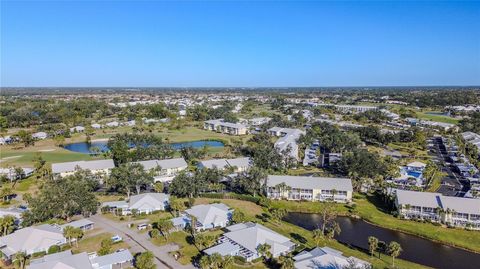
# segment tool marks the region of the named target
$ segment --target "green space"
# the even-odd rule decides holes
[[[427,114],[428,113],[440,113],[442,112],[434,111],[427,111],[425,112],[418,112],[416,113],[417,117],[421,119],[439,122],[454,124],[458,124],[459,120],[455,118],[448,116],[443,115]]]
[[[252,202],[229,199],[221,199],[197,198],[195,204],[203,204],[217,202],[221,202],[235,209],[244,213],[248,221],[254,221],[263,225],[281,234],[290,238],[300,246],[297,250],[314,248],[316,246],[313,239],[312,232],[292,224],[282,221],[274,220],[270,218],[265,218],[266,209]],[[349,247],[340,243],[335,240],[331,240],[323,239],[319,244],[320,247],[327,246],[340,250],[347,256],[354,256],[367,261],[373,264],[374,268],[389,268],[391,264],[391,257],[382,254],[380,259],[376,257],[370,257],[370,255],[361,251]],[[296,202],[280,201],[274,201],[272,207],[280,206],[289,209],[296,209],[303,208],[303,212],[318,212],[320,203],[308,202],[299,202],[297,207]],[[396,268],[427,268],[424,266],[399,259],[396,263]],[[177,238],[178,242],[173,239],[168,239],[179,244],[183,244],[187,241],[182,233],[175,236],[171,236],[171,238]],[[185,256],[188,254],[193,256],[187,257],[183,257],[183,260],[188,260],[198,254],[190,248],[181,254]],[[338,205],[339,210],[346,213],[346,209],[342,209],[343,205]],[[265,268],[264,265],[257,264],[258,268]]]

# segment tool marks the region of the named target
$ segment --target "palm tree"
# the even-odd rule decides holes
[[[289,256],[280,256],[279,259],[279,261],[281,265],[280,269],[294,269],[294,260]]]
[[[160,230],[162,234],[165,238],[166,239],[168,239],[168,236],[170,232],[173,228],[173,224],[171,220],[167,219],[160,219],[156,224],[158,229]]]
[[[217,269],[221,268],[223,260],[222,256],[218,253],[213,253],[215,254],[210,255],[209,259],[210,261],[210,267],[213,269]]]
[[[400,244],[397,242],[393,241],[389,243],[388,248],[388,252],[391,257],[392,257],[392,266],[395,267],[395,258],[398,257],[403,249],[402,249]]]
[[[84,233],[82,229],[80,228],[75,228],[72,230],[72,234],[71,234],[74,239],[75,237],[75,243],[78,248],[78,243],[79,239],[83,237]]]
[[[9,234],[14,229],[15,225],[15,219],[12,215],[8,215],[3,218],[0,218],[0,226],[2,230],[2,235],[4,236]]]
[[[369,236],[368,239],[369,251],[372,257],[373,257],[373,255],[375,251],[376,249],[377,251],[378,245],[379,240],[375,237],[373,236]]]
[[[316,229],[312,231],[313,235],[313,238],[317,247],[319,246],[321,241],[322,241],[324,236],[323,232],[319,229]]]
[[[271,247],[269,244],[265,243],[258,246],[257,251],[260,255],[264,257],[266,261],[271,258],[271,251],[270,253]]]
[[[14,260],[17,261],[18,261],[20,269],[24,269],[25,268],[25,264],[27,259],[27,254],[24,252],[17,252],[14,256]]]
[[[229,268],[233,265],[234,261],[234,258],[232,256],[228,255],[226,256],[224,256],[223,259],[221,267],[224,269],[228,269]]]
[[[66,226],[63,230],[63,236],[68,239],[69,243],[70,247],[71,245],[71,241],[75,233],[75,228],[71,226]]]
[[[199,261],[199,267],[202,269],[206,269],[210,268],[210,261],[209,256],[205,255],[201,257]]]

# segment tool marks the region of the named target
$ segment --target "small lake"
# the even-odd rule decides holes
[[[391,241],[397,241],[402,246],[403,250],[399,258],[416,263],[435,268],[446,269],[455,269],[459,268],[466,269],[475,269],[480,268],[480,254],[475,253],[452,247],[415,236],[400,232],[376,226],[368,223],[362,220],[348,217],[337,217],[337,221],[341,228],[341,234],[334,237],[341,243],[363,249],[368,252],[368,236],[374,236],[388,244]],[[309,230],[313,230],[319,228],[321,219],[319,214],[295,213],[290,213],[283,219],[288,222]]]
[[[92,149],[95,148],[101,149],[99,150],[103,152],[110,150],[107,145],[108,141],[93,141],[89,144],[85,142],[80,142],[68,144],[63,147],[68,150],[79,153],[90,154],[94,153]],[[175,150],[179,150],[184,147],[202,148],[202,147],[206,146],[215,148],[224,147],[224,144],[219,141],[201,140],[199,141],[181,142],[175,143],[171,143],[170,146]]]

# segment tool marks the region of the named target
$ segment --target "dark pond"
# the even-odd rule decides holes
[[[81,142],[68,144],[63,147],[66,149],[75,152],[81,153],[90,154],[94,153],[92,149],[97,148],[103,152],[108,151],[107,141],[94,141],[89,144],[85,142]],[[171,143],[172,149],[178,150],[184,147],[188,147],[190,146],[196,148],[201,148],[205,146],[212,147],[222,147],[225,145],[219,141],[215,141],[199,140],[201,141],[196,141],[176,143]]]
[[[403,251],[399,257],[405,260],[435,268],[448,269],[476,269],[480,268],[480,254],[478,254],[431,241],[419,237],[396,231],[379,227],[368,223],[362,220],[346,217],[338,217],[337,220],[341,228],[341,234],[335,237],[339,242],[366,250],[368,250],[368,236],[374,236],[388,244],[391,241],[397,241],[402,246]],[[320,224],[320,216],[316,214],[294,213],[288,213],[284,220],[308,230],[313,230],[318,228]]]

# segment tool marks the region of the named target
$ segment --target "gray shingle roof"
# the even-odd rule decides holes
[[[174,158],[174,159],[154,160],[143,161],[135,162],[141,164],[144,166],[145,170],[149,170],[153,168],[160,167],[163,169],[169,169],[174,168],[187,167],[188,166],[184,158]]]
[[[83,219],[78,220],[67,223],[60,226],[63,229],[68,226],[71,226],[75,228],[80,228],[88,225],[92,225],[95,223],[87,219],[83,218]]]
[[[72,255],[71,250],[66,251],[62,252],[44,256],[43,258],[38,259],[31,262],[30,266],[26,267],[29,269],[53,269],[51,268],[58,269],[89,269],[93,268],[91,264],[88,256],[86,252],[83,252],[78,254]]]
[[[403,205],[408,205],[435,208],[439,207],[445,210],[449,209],[453,210],[458,213],[476,214],[480,215],[480,199],[466,198],[460,197],[444,196],[439,193],[424,192],[401,190],[396,190],[396,197],[398,204]]]
[[[91,260],[92,265],[96,266],[98,269],[98,267],[102,267],[107,265],[111,265],[123,263],[132,261],[133,257],[129,250],[123,250],[121,251],[112,253],[107,255],[101,256],[96,257]]]
[[[221,220],[225,222],[229,220],[229,207],[224,204],[220,203],[214,203],[216,204],[201,205],[197,205],[185,211],[190,215],[196,217],[199,222],[203,224],[208,224],[213,223],[217,220]]]
[[[16,231],[6,236],[0,237],[0,245],[6,245],[6,247],[2,249],[2,253],[3,252],[10,255],[20,251],[27,251],[25,252],[33,251],[37,249],[45,249],[53,245],[66,242],[66,240],[63,236],[63,234],[59,227],[47,224],[43,224],[43,225],[27,227]]]
[[[351,180],[347,178],[335,178],[313,177],[298,176],[276,175],[269,175],[267,179],[267,187],[274,187],[279,184],[284,183],[289,186],[293,188],[310,189],[317,189],[330,190],[334,189],[340,191],[353,191]]]

